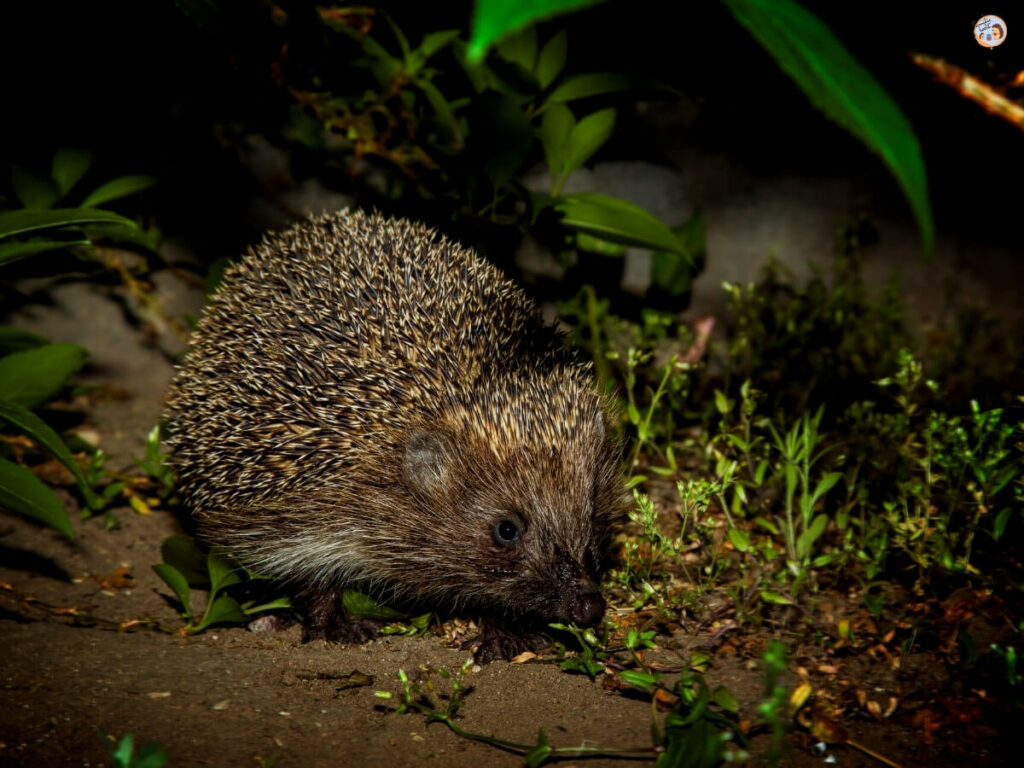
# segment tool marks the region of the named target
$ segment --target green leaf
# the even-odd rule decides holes
[[[605,109],[588,115],[579,121],[573,128],[569,137],[568,149],[562,170],[563,174],[567,176],[582,166],[609,138],[613,130],[617,111],[613,109]]]
[[[812,495],[811,508],[830,490],[831,490],[842,477],[841,472],[829,472],[819,482]]]
[[[673,89],[659,81],[647,78],[640,78],[614,73],[587,73],[568,78],[547,97],[546,103],[571,101],[601,95],[629,91],[674,93]]]
[[[127,175],[112,180],[103,184],[86,197],[82,204],[82,208],[90,208],[99,206],[111,201],[141,192],[157,183],[157,179],[151,176],[143,175]]]
[[[251,616],[260,613],[273,610],[289,608],[292,606],[292,601],[287,597],[280,597],[265,603],[254,605],[247,603],[241,606],[242,611],[248,616]]]
[[[30,210],[17,210],[0,213],[0,239],[36,230],[68,227],[96,223],[118,224],[134,230],[138,227],[133,221],[108,211],[78,208],[80,209]]]
[[[61,390],[68,378],[82,367],[88,355],[84,348],[73,344],[49,344],[38,348],[10,354],[0,359],[0,399],[6,399],[31,409],[50,400]]]
[[[538,41],[535,27],[530,26],[518,34],[503,38],[497,45],[497,51],[502,58],[520,67],[527,73],[533,73],[536,64]]]
[[[77,239],[60,241],[48,240],[12,241],[0,244],[0,264],[11,262],[38,253],[67,248],[73,246],[90,244],[89,239]]]
[[[80,467],[65,444],[53,429],[37,416],[22,406],[5,399],[0,399],[0,418],[16,426],[21,432],[40,444],[72,472],[89,507],[95,507],[99,502]]]
[[[193,588],[208,590],[210,586],[210,580],[206,562],[207,556],[192,538],[184,535],[174,535],[164,539],[161,545],[161,555],[164,563],[174,567],[186,580],[187,584]]]
[[[134,745],[133,735],[130,733],[124,735],[115,748],[111,747],[110,752],[111,757],[119,767],[130,768],[130,763]]]
[[[0,507],[30,517],[55,529],[69,539],[74,538],[68,514],[53,491],[27,469],[0,456]]]
[[[761,598],[765,601],[771,603],[786,605],[794,604],[792,599],[775,592],[762,590],[760,593]]]
[[[142,747],[131,763],[130,768],[162,768],[168,764],[170,757],[160,744],[159,742],[151,742]]]
[[[538,132],[545,154],[545,158],[554,183],[562,175],[569,149],[568,145],[570,136],[575,126],[575,119],[570,109],[564,105],[558,104],[553,106],[543,114],[540,127]]]
[[[498,40],[527,26],[528,24],[582,7],[595,4],[599,0],[477,0],[473,21],[472,35],[467,52],[470,62],[481,62],[488,48]]]
[[[797,538],[797,554],[802,558],[808,557],[812,551],[814,543],[822,534],[825,530],[828,520],[826,515],[821,514],[816,516],[809,527]]]
[[[579,250],[611,257],[619,257],[623,256],[626,250],[626,246],[595,237],[584,232],[579,232],[576,236],[576,246]]]
[[[192,629],[193,632],[200,632],[213,625],[225,623],[246,623],[249,618],[235,599],[227,595],[220,595],[210,604],[201,622]]]
[[[649,673],[630,670],[622,670],[619,674],[620,679],[628,684],[646,691],[651,691],[659,679],[656,675]]]
[[[661,220],[639,207],[620,199],[596,193],[581,193],[554,198],[552,207],[562,215],[561,223],[568,228],[585,232],[601,239],[657,250],[668,250],[682,253],[682,247],[673,233]]]
[[[718,686],[713,690],[711,695],[712,701],[724,710],[728,712],[735,713],[739,713],[740,705],[738,699],[724,686]]]
[[[0,357],[11,353],[33,349],[49,344],[49,340],[35,334],[19,329],[7,326],[0,326]]]
[[[59,199],[60,193],[56,184],[51,180],[37,176],[18,166],[13,166],[11,170],[11,180],[16,195],[25,209],[48,209]]]
[[[727,397],[721,390],[715,389],[714,392],[714,400],[716,409],[720,414],[724,416],[729,414],[733,408],[734,402]]]
[[[400,612],[378,603],[370,596],[356,590],[346,589],[341,596],[345,610],[350,616],[387,621],[403,620],[406,616]]]
[[[723,0],[733,14],[764,47],[801,89],[813,104],[882,158],[898,181],[917,219],[925,253],[930,255],[933,251],[934,233],[925,169],[917,139],[909,122],[899,107],[877,81],[850,54],[824,23],[811,13],[791,0]]]
[[[82,177],[91,165],[92,157],[90,151],[79,148],[65,147],[57,150],[53,157],[51,175],[56,182],[61,196],[66,195]]]
[[[428,59],[434,55],[458,37],[460,30],[456,29],[447,30],[430,33],[424,36],[417,50],[422,53],[425,59]]]
[[[237,563],[229,556],[225,550],[219,547],[213,547],[207,555],[207,568],[210,579],[210,595],[211,599],[225,587],[241,582],[242,578],[241,570]]]
[[[739,529],[730,527],[727,532],[728,539],[733,545],[736,550],[740,552],[747,552],[750,548],[750,540],[749,536],[746,532]]]
[[[451,107],[440,91],[430,81],[423,78],[417,78],[414,82],[424,95],[433,110],[438,122],[444,130],[447,139],[461,143],[462,135],[458,122]]]
[[[558,76],[564,67],[567,57],[567,35],[565,30],[561,30],[544,45],[539,55],[535,72],[538,83],[542,90],[547,88]]]
[[[183,612],[187,617],[191,618],[191,612],[190,601],[191,593],[188,583],[183,574],[173,566],[166,563],[156,564],[151,566],[154,571],[171,589],[177,597],[183,608]]]

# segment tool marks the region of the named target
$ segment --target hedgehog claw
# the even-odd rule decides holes
[[[463,649],[477,646],[474,652],[474,661],[479,664],[487,664],[496,659],[511,660],[523,652],[541,650],[551,644],[551,640],[541,633],[521,632],[509,629],[503,626],[487,623],[480,635],[463,643]]]

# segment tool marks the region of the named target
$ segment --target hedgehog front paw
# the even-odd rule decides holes
[[[464,649],[475,646],[474,659],[477,664],[486,664],[497,659],[510,660],[527,651],[538,651],[550,645],[551,640],[541,633],[516,631],[504,626],[487,623],[480,635],[463,644]]]
[[[304,643],[319,639],[334,643],[347,644],[363,644],[378,636],[380,628],[386,625],[387,621],[363,618],[351,618],[345,615],[334,614],[327,624],[316,624],[308,623],[304,625],[303,630],[302,642]]]

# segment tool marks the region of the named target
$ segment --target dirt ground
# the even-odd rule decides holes
[[[438,722],[428,726],[420,715],[394,713],[373,691],[398,689],[398,669],[414,674],[424,665],[455,670],[468,653],[447,647],[442,636],[382,638],[358,648],[301,643],[297,626],[269,636],[238,628],[217,628],[190,638],[145,629],[118,631],[83,625],[71,615],[44,611],[24,599],[30,597],[54,607],[77,607],[114,622],[150,618],[169,628],[181,625],[166,588],[149,566],[160,561],[160,542],[181,527],[165,510],[143,516],[127,508],[117,510],[122,527],[108,532],[101,518],[75,521],[76,540],[70,544],[51,531],[7,515],[0,517],[0,719],[0,766],[92,766],[109,764],[99,734],[133,734],[137,745],[159,740],[171,757],[171,766],[523,765],[521,757],[457,737]],[[903,766],[1002,765],[999,735],[979,717],[965,724],[915,718],[914,711],[941,709],[952,689],[943,665],[927,652],[901,657],[898,669],[884,657],[827,658],[819,647],[791,652],[791,668],[804,667],[814,687],[847,704],[843,722],[851,738]],[[85,425],[96,432],[113,468],[125,468],[143,454],[145,435],[157,420],[171,367],[156,338],[145,336],[127,318],[110,290],[90,283],[48,287],[53,302],[22,315],[20,324],[60,341],[77,341],[94,355],[83,380],[102,386],[90,395]],[[651,746],[650,702],[606,690],[601,681],[564,673],[555,664],[533,661],[521,665],[498,662],[474,670],[461,724],[467,729],[531,744],[542,726],[556,746],[595,744],[620,747]],[[660,637],[656,658],[667,664],[685,664],[694,647],[715,648],[706,677],[712,686],[725,685],[741,703],[742,718],[752,718],[765,691],[759,653],[769,632],[730,645],[711,642],[721,627],[698,616],[672,637]],[[784,765],[881,765],[844,744],[818,753],[809,737],[794,734]],[[163,287],[175,312],[199,305],[202,294],[169,281]],[[884,709],[892,696],[900,703],[891,716],[872,717],[855,692],[860,691]],[[120,567],[131,570],[132,587],[101,582]],[[343,688],[342,680],[355,670],[372,678],[364,687]],[[627,761],[600,758],[581,762],[594,766],[624,765]],[[767,746],[763,736],[752,743],[755,754]],[[785,680],[791,688],[799,682],[794,672]]]

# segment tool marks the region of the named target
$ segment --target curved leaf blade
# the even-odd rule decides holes
[[[934,226],[928,194],[927,178],[919,144],[910,123],[896,103],[870,73],[859,64],[824,23],[814,15],[791,0],[723,0],[736,19],[743,24],[801,89],[813,104],[882,158],[898,182],[917,220],[925,253],[931,255],[934,245]]]
[[[0,265],[43,252],[63,249],[73,246],[87,245],[91,242],[86,239],[78,239],[74,240],[57,241],[45,240],[15,241],[0,244]]]
[[[663,250],[688,255],[679,240],[661,220],[639,207],[617,198],[594,193],[581,193],[556,198],[552,207],[562,215],[562,225],[604,240],[638,246],[654,250]]]
[[[116,224],[137,230],[136,222],[109,211],[77,208],[72,209],[34,210],[22,209],[0,213],[0,239],[38,230],[78,226],[97,223]]]
[[[103,184],[88,195],[82,204],[82,208],[92,208],[114,200],[138,193],[156,184],[158,180],[154,177],[145,175],[130,175],[117,178]]]
[[[39,417],[27,409],[10,400],[0,399],[0,420],[4,420],[15,426],[20,431],[42,446],[72,472],[82,493],[90,507],[99,502],[80,467],[63,441],[56,432]]]
[[[50,344],[38,348],[10,354],[0,359],[0,397],[31,409],[46,402],[58,393],[70,376],[81,368],[89,354],[84,348],[73,344]]]
[[[656,92],[675,93],[674,89],[662,82],[648,78],[640,78],[628,75],[613,73],[587,73],[568,78],[553,91],[546,99],[547,103],[559,103],[596,96],[627,91]]]
[[[88,150],[71,147],[64,147],[57,150],[53,157],[51,175],[59,188],[61,197],[66,195],[84,175],[87,171],[91,164],[92,156]]]
[[[27,469],[0,456],[0,507],[26,516],[52,527],[69,539],[73,539],[73,531],[66,511],[53,491]]]
[[[467,50],[469,59],[472,63],[480,63],[489,47],[500,39],[537,21],[600,2],[600,0],[477,0],[473,23],[472,36]]]

